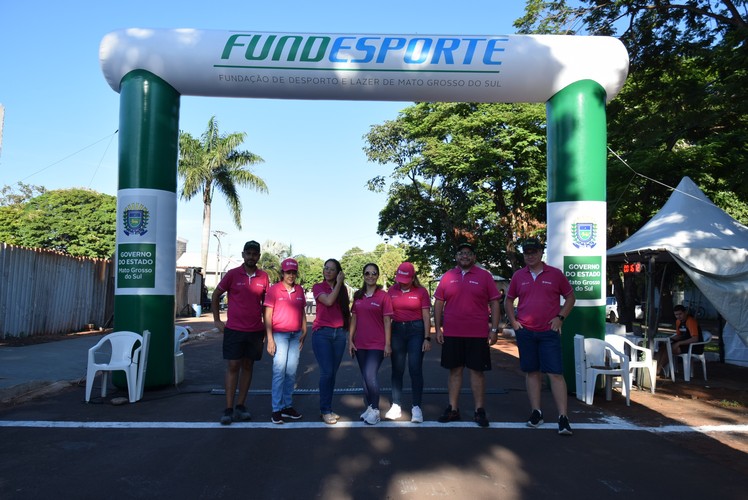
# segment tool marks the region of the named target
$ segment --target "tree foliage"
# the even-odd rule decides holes
[[[114,251],[116,228],[116,197],[85,189],[67,189],[48,191],[41,188],[43,193],[26,201],[0,207],[0,240],[24,247],[49,249],[75,256],[110,259]]]
[[[246,187],[264,193],[268,191],[265,182],[251,171],[250,166],[263,162],[262,158],[248,151],[238,149],[246,137],[246,133],[220,134],[216,117],[211,117],[204,132],[198,140],[185,132],[181,132],[179,140],[180,151],[178,173],[183,182],[181,193],[181,199],[189,200],[201,193],[203,205],[203,220],[201,252],[201,264],[203,269],[207,269],[207,258],[210,238],[211,208],[216,191],[223,195],[227,203],[236,227],[241,230],[241,201],[238,187]]]
[[[545,114],[542,105],[465,103],[419,103],[403,110],[396,119],[372,127],[366,138],[365,152],[370,161],[394,165],[386,206],[380,211],[379,234],[398,236],[409,245],[408,258],[424,266],[433,266],[441,273],[454,264],[454,249],[458,243],[468,241],[477,247],[482,263],[500,273],[509,274],[515,265],[515,243],[518,238],[543,231],[545,215]],[[369,189],[382,190],[386,183],[384,176],[369,181]]]

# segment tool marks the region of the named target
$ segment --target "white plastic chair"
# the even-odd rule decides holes
[[[147,362],[147,344],[151,332],[145,331],[143,336],[137,333],[128,331],[117,331],[104,336],[96,345],[89,349],[86,382],[86,402],[90,401],[94,378],[98,372],[102,372],[101,391],[101,397],[106,397],[110,372],[119,371],[125,371],[127,383],[129,400],[132,404],[142,397],[142,391],[140,387],[145,371],[145,366]],[[97,354],[100,359],[109,350],[109,359],[105,362],[97,362]],[[146,352],[142,358],[144,362],[140,363],[142,350]]]
[[[648,348],[637,345],[626,338],[619,335],[614,334],[605,336],[605,341],[612,345],[618,350],[624,353],[629,353],[629,367],[631,371],[638,368],[647,370],[649,375],[651,393],[655,394],[656,378],[656,366],[652,351]],[[641,380],[638,385],[641,387]],[[619,361],[614,359],[613,361]]]
[[[174,351],[174,380],[175,386],[182,382],[184,378],[184,354],[181,350],[181,344],[188,339],[190,332],[190,327],[175,326]]]
[[[602,340],[594,338],[584,338],[584,351],[586,370],[586,386],[585,403],[591,405],[593,401],[597,376],[604,375],[606,379],[606,392],[610,395],[612,377],[621,377],[622,381],[621,391],[626,398],[626,404],[630,407],[630,389],[631,385],[630,378],[629,357],[610,344]]]
[[[684,379],[688,383],[693,375],[693,365],[692,360],[695,359],[701,362],[702,366],[704,380],[706,381],[707,379],[706,359],[704,351],[702,349],[702,353],[698,354],[692,352],[694,346],[702,345],[703,346],[711,342],[712,334],[708,331],[702,331],[702,335],[703,341],[688,344],[688,353],[680,354],[679,357],[683,360]]]

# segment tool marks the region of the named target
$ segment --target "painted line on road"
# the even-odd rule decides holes
[[[58,429],[62,428],[99,429],[269,429],[286,430],[352,428],[382,428],[386,429],[399,428],[457,428],[482,429],[472,422],[452,422],[448,424],[431,421],[421,423],[401,422],[382,422],[373,426],[363,422],[341,421],[334,425],[329,425],[322,422],[298,422],[279,424],[268,422],[238,422],[228,426],[215,422],[95,422],[70,421],[0,421],[0,428],[43,428]],[[658,427],[639,426],[623,421],[600,423],[572,423],[572,430],[612,431],[634,431],[658,433],[748,433],[748,425],[709,425],[699,426],[673,425]],[[536,430],[526,426],[525,422],[490,422],[490,428],[495,429],[520,430]],[[540,429],[556,430],[555,424],[543,424]]]

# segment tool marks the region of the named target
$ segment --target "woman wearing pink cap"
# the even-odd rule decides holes
[[[378,376],[378,371],[384,358],[391,354],[391,320],[393,312],[390,298],[377,282],[379,275],[379,268],[374,262],[365,265],[363,269],[364,283],[363,287],[354,293],[351,314],[349,351],[352,357],[356,356],[361,372],[366,408],[361,417],[367,424],[374,425],[380,421],[379,399],[380,395]]]
[[[430,297],[428,291],[418,281],[413,264],[409,262],[403,262],[398,268],[395,278],[396,283],[386,291],[392,301],[393,310],[392,337],[391,341],[392,351],[391,365],[392,405],[384,418],[397,421],[401,416],[401,401],[406,360],[412,385],[412,401],[411,422],[420,423],[424,421],[421,407],[424,382],[422,368],[424,353],[431,349],[430,324]]]
[[[307,332],[307,325],[305,312],[306,300],[303,288],[296,283],[298,272],[298,264],[296,260],[289,258],[281,262],[281,281],[269,288],[264,301],[264,320],[267,337],[267,352],[273,357],[272,382],[272,412],[271,421],[276,424],[283,424],[285,419],[297,420],[303,416],[292,407],[292,396],[295,386],[296,375],[300,354]]]

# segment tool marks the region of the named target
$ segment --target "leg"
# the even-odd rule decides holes
[[[403,323],[393,323],[391,341],[392,352],[391,357],[391,364],[392,370],[391,374],[392,402],[394,404],[401,405],[402,395],[403,380],[405,368],[407,352],[405,330]]]
[[[236,390],[239,378],[239,374],[241,366],[241,360],[227,360],[227,368],[225,376],[225,390],[226,408],[233,408]]]
[[[276,346],[275,354],[273,358],[271,391],[272,395],[271,399],[273,412],[281,411],[284,407],[284,391],[287,366],[288,362],[290,335],[289,333],[279,333],[275,332],[273,336]]]
[[[484,372],[470,369],[471,388],[473,395],[475,407],[476,411],[479,408],[484,408],[485,382],[485,377]]]
[[[237,405],[244,405],[246,400],[251,383],[253,372],[253,368],[254,360],[247,358],[241,359],[241,370],[239,374],[239,390],[237,400]]]
[[[289,335],[289,341],[287,353],[287,358],[283,391],[282,409],[291,407],[293,402],[292,400],[295,387],[297,370],[300,354],[299,346],[300,344],[299,339],[302,332],[295,332]]]
[[[312,340],[313,349],[319,368],[319,380],[320,410],[322,414],[331,413],[332,396],[334,381],[334,375],[333,362],[334,358],[332,336],[332,329],[326,328],[321,328],[313,333]]]
[[[551,389],[553,396],[559,415],[567,415],[567,386],[563,375],[557,374],[548,374],[550,381]]]
[[[407,346],[407,364],[412,386],[412,405],[421,407],[422,402],[422,396],[424,383],[422,365],[424,354],[422,349],[424,340],[423,329],[423,325],[419,322],[415,322],[408,333],[406,340]]]
[[[460,390],[462,385],[463,371],[463,367],[457,367],[449,370],[448,387],[449,403],[453,410],[457,410]]]
[[[540,393],[541,395],[542,375],[540,371],[533,371],[535,372],[526,373],[526,388],[531,408],[531,409],[541,410]]]

